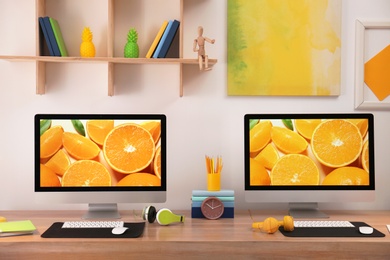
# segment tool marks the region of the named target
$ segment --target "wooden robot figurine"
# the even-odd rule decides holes
[[[198,28],[198,37],[194,40],[193,49],[194,52],[198,52],[198,56],[199,66],[200,70],[210,70],[212,69],[208,67],[208,55],[206,55],[205,48],[205,42],[208,42],[214,45],[215,39],[210,39],[206,37],[203,36],[203,28],[204,27],[200,26]]]

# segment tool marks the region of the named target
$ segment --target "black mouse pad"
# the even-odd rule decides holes
[[[124,223],[124,226],[129,228],[124,233],[120,235],[116,235],[112,234],[112,228],[62,228],[63,222],[56,222],[51,225],[41,236],[43,238],[136,238],[142,235],[145,226],[145,222],[133,223]]]
[[[372,234],[367,235],[359,233],[359,226],[370,226],[363,222],[350,222],[356,227],[324,227],[326,228],[320,227],[309,227],[311,228],[303,227],[297,227],[292,231],[284,231],[283,227],[279,227],[279,231],[285,236],[290,237],[384,237],[386,235],[375,229]]]

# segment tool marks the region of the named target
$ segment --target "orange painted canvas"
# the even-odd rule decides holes
[[[337,0],[228,0],[228,95],[302,96],[338,96],[340,92],[341,48],[341,1]]]

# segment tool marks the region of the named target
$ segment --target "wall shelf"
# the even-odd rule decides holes
[[[185,0],[180,0],[180,21],[181,23],[179,27],[179,58],[161,58],[157,59],[137,58],[132,58],[114,57],[114,42],[115,0],[107,0],[107,9],[108,13],[107,28],[107,57],[95,57],[91,58],[77,57],[64,57],[40,56],[40,52],[39,48],[40,44],[39,31],[39,25],[38,18],[46,15],[46,0],[35,0],[36,10],[35,21],[36,19],[36,56],[0,55],[0,59],[11,61],[27,61],[36,62],[36,94],[45,94],[46,88],[46,64],[55,63],[107,63],[108,67],[107,71],[108,75],[108,95],[113,97],[114,93],[115,78],[114,76],[115,64],[133,64],[137,65],[150,64],[179,64],[180,75],[179,84],[180,85],[179,96],[183,97],[183,65],[198,65],[198,59],[189,59],[183,58],[183,39],[184,17],[183,12]],[[217,63],[217,59],[209,59],[209,65],[210,67]]]

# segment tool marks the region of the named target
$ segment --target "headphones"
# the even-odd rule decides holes
[[[260,229],[260,230],[269,234],[275,233],[279,228],[281,226],[283,226],[284,230],[287,231],[293,231],[294,229],[294,221],[293,217],[289,216],[284,216],[283,220],[282,221],[278,221],[278,220],[272,217],[267,218],[262,222],[256,222],[252,223],[252,228],[255,229]]]
[[[142,215],[143,219],[149,221],[147,222],[152,223],[156,220],[161,225],[167,225],[178,222],[184,222],[185,218],[185,216],[172,213],[172,211],[166,208],[160,209],[158,212],[154,206],[146,206],[143,210]]]

